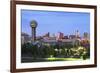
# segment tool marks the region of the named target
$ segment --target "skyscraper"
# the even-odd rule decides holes
[[[75,34],[76,38],[79,38],[80,36],[78,29],[77,31],[76,29]]]
[[[86,40],[87,39],[89,38],[89,34],[86,32],[85,31],[83,36]]]

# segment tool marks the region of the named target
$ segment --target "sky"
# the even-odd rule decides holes
[[[22,8],[21,13],[21,29],[22,31],[20,32],[24,32],[30,35],[31,37],[31,30],[30,23],[33,19],[34,20],[38,23],[38,25],[36,29],[36,34],[37,36],[41,36],[47,33],[48,32],[50,32],[51,36],[53,34],[57,34],[58,32],[62,32],[65,34],[63,35],[68,35],[75,34],[75,31],[78,30],[81,36],[82,36],[84,32],[86,32],[90,33],[90,13],[82,12],[67,12],[57,11],[59,12],[55,11],[45,11],[41,10],[43,11],[35,10],[23,10]]]

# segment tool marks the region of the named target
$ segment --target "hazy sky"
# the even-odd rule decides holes
[[[90,14],[88,13],[84,13],[80,12],[82,13],[76,12],[64,12],[58,11],[60,12],[52,11],[44,11],[28,10],[21,10],[21,24],[22,32],[24,32],[30,35],[31,35],[31,32],[30,21],[33,20],[37,21],[38,25],[36,29],[36,35],[39,36],[43,35],[48,32],[50,32],[50,34],[57,34],[57,32],[62,32],[65,34],[63,35],[68,35],[76,33],[75,32],[75,30],[79,30],[81,36],[82,35],[83,35],[84,32],[86,32],[90,33]]]

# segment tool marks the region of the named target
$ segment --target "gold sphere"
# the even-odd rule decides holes
[[[33,19],[30,23],[30,25],[32,28],[36,28],[37,26],[37,22],[34,20]]]

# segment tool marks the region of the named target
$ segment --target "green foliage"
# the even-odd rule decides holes
[[[58,43],[56,44],[52,44],[54,45],[47,43],[43,43],[39,46],[41,47],[38,47],[38,44],[34,45],[30,43],[27,43],[22,45],[22,49],[21,50],[22,54],[32,54],[32,55],[34,59],[41,58],[45,58],[56,57],[60,57],[65,58],[63,57],[69,58],[73,58],[71,57],[76,58],[81,58],[85,60],[85,59],[89,58],[90,54],[90,49],[89,48],[85,48],[85,47],[79,45],[79,43],[78,41],[75,45],[74,43],[74,47],[73,44],[66,44],[68,43],[62,44]]]
[[[32,51],[33,45],[30,43],[26,43],[24,44],[23,44],[21,49],[21,53],[24,54],[32,53]]]

